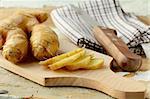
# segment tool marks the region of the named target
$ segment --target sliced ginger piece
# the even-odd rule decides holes
[[[84,69],[88,69],[93,70],[97,69],[102,68],[103,64],[104,64],[104,60],[101,58],[95,58],[94,60],[93,58],[90,62]]]
[[[71,51],[67,53],[56,56],[52,58],[48,59],[44,61],[40,61],[40,63],[38,64],[45,65],[49,65],[57,62],[71,56],[81,51],[83,51],[83,48],[78,48],[78,49]]]
[[[52,70],[56,70],[66,66],[71,63],[78,59],[79,58],[85,55],[85,51],[83,50],[80,51],[80,50],[81,49],[76,50],[79,51],[81,52],[76,53],[76,51],[75,49],[75,54],[71,55],[66,53],[66,55],[64,57],[64,59],[62,56],[60,61],[57,61],[54,63],[47,66]],[[58,59],[60,59],[59,57]],[[72,53],[71,52],[71,54],[72,54]],[[60,56],[61,56],[61,55],[60,54]],[[68,56],[69,56],[69,57],[68,58]]]
[[[92,56],[90,55],[87,55],[83,56],[79,58],[75,61],[71,63],[66,66],[66,69],[71,70],[75,70],[86,67],[90,62],[92,58]]]

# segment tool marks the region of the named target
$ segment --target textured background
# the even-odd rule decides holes
[[[62,5],[64,5],[70,3],[75,4],[80,1],[87,1],[85,0],[0,0],[0,6],[4,6],[7,7],[9,6],[14,7],[18,6],[19,7],[42,7],[44,5],[55,5],[53,6],[59,5],[57,6]],[[139,15],[150,15],[150,0],[119,0],[122,6],[125,10],[129,12],[133,12]]]

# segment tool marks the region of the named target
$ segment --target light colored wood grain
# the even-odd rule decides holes
[[[96,57],[100,57],[104,58],[104,66],[102,69],[94,70],[82,70],[71,72],[63,70],[53,71],[46,69],[42,66],[40,66],[37,62],[33,61],[31,61],[15,65],[16,64],[11,63],[3,58],[4,57],[0,56],[0,66],[12,72],[31,80],[35,82],[44,86],[79,86],[91,88],[101,91],[116,98],[125,99],[133,99],[133,97],[138,97],[135,99],[143,99],[146,90],[144,85],[141,83],[131,80],[122,77],[117,75],[111,71],[109,67],[112,60],[112,58],[103,54],[98,53],[87,49],[88,53],[93,53]],[[77,47],[64,38],[60,39],[60,51],[63,52],[67,52],[73,49],[77,48]]]
[[[64,85],[69,86],[67,85],[74,86],[81,86],[93,88],[104,92],[114,97],[125,99],[125,98],[132,99],[136,97],[134,96],[138,97],[135,99],[143,99],[144,97],[145,90],[145,86],[142,84],[135,81],[126,79],[116,75],[109,69],[109,64],[111,60],[109,57],[105,56],[104,57],[107,61],[104,68],[99,70],[91,71],[83,71],[69,72],[61,70],[57,72],[50,71],[37,64],[37,62],[28,62],[25,64],[14,65],[1,57],[0,63],[2,67],[12,71],[13,72],[42,85],[47,86],[53,86],[55,85],[60,86]],[[10,15],[16,11],[16,9],[14,8],[12,9],[8,9],[0,10],[0,13],[2,17],[1,19],[6,17],[9,15]],[[67,52],[68,51],[74,49],[75,46],[71,44],[69,48],[69,49],[65,47],[61,47],[62,50]],[[48,23],[53,26],[53,24],[50,17]],[[102,57],[103,55],[94,52],[92,51],[94,53],[99,56],[99,55]],[[47,11],[51,11],[52,10],[46,9]],[[68,42],[66,42],[65,45],[68,45]],[[62,39],[62,41],[66,41],[64,40]]]

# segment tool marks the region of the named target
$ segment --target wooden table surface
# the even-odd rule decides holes
[[[87,99],[111,99],[113,98],[100,92],[95,90],[85,88],[73,87],[44,87],[30,81],[24,78],[14,74],[8,71],[3,69],[4,68],[0,68],[0,89],[6,90],[9,91],[8,95],[25,96],[32,96],[39,97],[39,99],[46,99],[44,98],[51,99]],[[2,19],[10,15],[16,11],[16,8],[7,9],[1,8],[0,11],[0,19]],[[147,90],[146,97],[149,97],[150,99],[150,83],[148,82],[146,82],[145,85],[147,86]],[[149,24],[150,24],[148,21],[149,19],[149,17],[142,17],[142,20],[146,20],[146,23]],[[52,9],[47,9],[46,7],[45,11],[49,11]],[[48,22],[52,25],[53,25],[51,21]],[[23,9],[18,9],[21,10]],[[37,99],[36,97],[35,99]]]

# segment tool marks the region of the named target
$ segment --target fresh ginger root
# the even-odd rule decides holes
[[[5,44],[4,44],[2,53],[3,57],[10,61],[14,63],[20,62],[26,55],[28,50],[28,42],[26,33],[21,29],[16,27],[12,28],[14,29],[8,31]]]
[[[1,49],[4,42],[2,35],[0,33],[0,49]]]
[[[25,31],[25,32],[30,33],[32,32],[32,28],[36,25],[40,23],[39,22],[36,17],[28,13],[18,13],[24,16],[24,20],[23,21],[19,26],[21,28]]]
[[[31,33],[30,42],[33,56],[37,59],[39,60],[43,60],[51,57],[56,55],[56,51],[58,50],[59,46],[58,38],[56,34],[52,31],[50,27],[49,27],[44,24],[40,24],[36,17],[33,16],[29,14],[22,14],[26,16],[24,23],[27,31],[29,33]]]
[[[55,55],[56,55],[56,51],[58,50],[59,44],[57,35],[49,28],[51,27],[49,27],[44,24],[40,24],[36,17],[33,16],[29,14],[22,14],[26,16],[25,20],[23,24],[25,24],[25,28],[26,28],[25,30],[31,35],[30,42],[33,56],[37,59],[39,60],[43,60],[51,57]]]
[[[44,11],[25,11],[25,13],[27,13],[35,17],[36,17],[37,20],[41,23],[47,20],[48,18],[48,14]]]
[[[43,14],[36,12],[37,13],[30,12],[21,14],[20,12],[18,13],[17,11],[17,13],[5,19],[0,22],[0,49],[3,46],[2,55],[8,60],[14,63],[20,62],[26,55],[28,50],[28,43],[27,34],[24,32],[31,32],[34,25],[39,24],[39,21],[41,22],[45,21],[47,17],[46,14],[47,13],[41,13]],[[37,17],[39,20],[38,22]],[[2,45],[4,44],[4,46]]]
[[[16,14],[12,15],[12,16],[5,19],[0,22],[0,49],[1,49],[7,35],[8,31],[15,27],[16,27],[20,24],[21,24],[24,19],[25,18],[21,15]]]
[[[41,13],[35,12],[26,12],[28,13],[22,12],[20,12],[0,22],[0,47],[2,46],[4,42],[5,42],[4,46],[3,47],[2,55],[8,60],[14,63],[20,62],[23,58],[24,57],[26,56],[28,49],[27,33],[30,33],[31,36],[30,41],[33,56],[39,60],[43,60],[51,57],[55,55],[56,55],[56,51],[58,50],[59,46],[58,38],[56,34],[52,31],[50,27],[45,25],[46,24],[40,24],[40,23],[45,21],[48,17],[47,13],[39,12]],[[23,32],[25,31],[26,33]],[[5,41],[6,40],[6,43]]]
[[[19,27],[21,26],[25,19],[25,16],[17,13],[15,13],[15,14],[5,19],[0,22],[0,36],[1,34],[0,43],[0,47],[1,49],[3,44],[4,44],[2,52],[3,57],[10,61],[14,63],[20,62],[26,55],[28,50],[28,42],[26,33],[20,28]]]
[[[47,59],[51,57],[56,55],[56,51],[58,50],[59,46],[58,38],[56,34],[52,31],[50,27],[45,25],[46,24],[38,24],[40,25],[35,25],[33,28],[31,35],[30,42],[32,50],[32,52],[35,58],[39,59],[37,60],[42,60]]]

